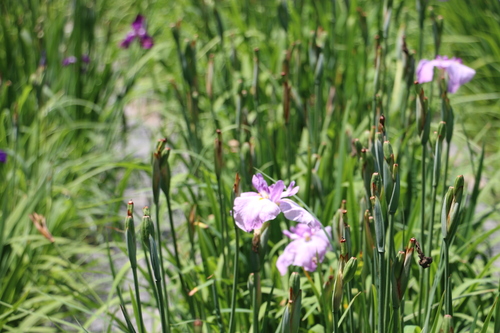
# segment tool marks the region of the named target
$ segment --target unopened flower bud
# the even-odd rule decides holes
[[[394,163],[394,155],[392,146],[389,141],[385,141],[383,144],[383,147],[384,157],[387,162],[391,168]]]
[[[380,195],[382,187],[382,182],[379,173],[374,173],[372,174],[371,183],[371,196],[381,197],[380,196]]]
[[[134,205],[132,200],[130,200],[127,205],[127,216],[133,216],[133,213]]]
[[[351,281],[354,277],[356,272],[358,263],[356,257],[351,257],[347,262],[344,268],[343,273],[343,283],[347,283]]]
[[[161,176],[161,155],[166,143],[166,139],[160,139],[157,144],[156,151],[153,153],[152,166],[153,164],[152,182],[153,196],[154,202],[157,206],[159,203],[159,199]]]
[[[332,307],[335,311],[339,310],[340,307],[342,302],[343,292],[343,277],[342,273],[339,268],[339,270],[337,273],[335,282],[334,286],[334,290],[332,300]]]
[[[462,199],[464,184],[464,177],[461,175],[456,177],[454,187],[454,201],[460,204]]]
[[[167,196],[169,195],[170,189],[171,175],[170,168],[168,160],[170,153],[170,148],[165,148],[162,153],[162,154],[160,162],[160,187],[166,197]]]
[[[125,234],[126,238],[127,250],[128,255],[131,266],[134,270],[137,266],[136,251],[136,243],[135,228],[134,224],[133,217],[134,216],[130,215],[126,217],[125,224]]]
[[[142,227],[141,231],[142,240],[146,246],[147,248],[149,245],[149,236],[152,236],[154,239],[154,226],[152,221],[149,215],[149,209],[147,206],[143,209],[144,215],[142,219]]]
[[[447,238],[448,234],[450,230],[450,222],[451,224],[450,215],[450,211],[453,200],[453,196],[454,188],[450,186],[446,194],[444,199],[443,204],[441,215],[441,219],[442,233],[443,238]]]
[[[447,314],[446,314],[443,319],[442,327],[439,332],[442,333],[454,333],[453,321],[453,317],[451,315]]]
[[[441,142],[445,139],[446,135],[446,122],[442,121],[439,123],[438,132],[438,138],[439,142]]]
[[[296,300],[298,295],[300,291],[300,275],[296,272],[292,272],[292,273],[289,280],[289,287],[291,288],[292,292],[290,296],[290,298],[292,301]]]

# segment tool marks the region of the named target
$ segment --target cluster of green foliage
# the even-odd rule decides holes
[[[57,1],[8,0],[0,4],[0,148],[8,153],[7,163],[0,165],[0,330],[8,332],[106,331],[145,332],[372,332],[499,332],[500,324],[498,273],[489,243],[500,225],[486,232],[482,227],[487,219],[498,219],[498,138],[500,134],[498,78],[500,74],[500,4],[493,0],[476,3],[464,1],[284,1],[123,1],[93,0]],[[294,224],[281,216],[271,222],[257,247],[251,235],[235,227],[231,212],[235,195],[252,190],[251,177],[259,171],[270,180],[296,181],[301,188],[296,199],[334,232],[331,250],[314,274],[296,267],[290,277],[281,277],[274,264],[289,240],[281,232]],[[455,94],[446,94],[438,74],[433,83],[414,84],[417,61],[440,54],[459,57],[478,74]],[[124,151],[133,140],[123,108],[132,104],[159,115],[163,123],[157,129],[158,144],[138,142],[153,158],[143,161]],[[118,47],[139,12],[144,16],[155,46],[146,51],[136,42],[127,49]],[[149,196],[151,209],[133,209],[124,193],[132,187]],[[357,268],[348,274],[349,257],[357,257]],[[73,55],[77,62],[63,67],[63,59]],[[428,257],[433,259],[428,269],[417,264]],[[153,180],[144,191],[144,174]],[[340,245],[341,236],[349,240],[347,248]]]

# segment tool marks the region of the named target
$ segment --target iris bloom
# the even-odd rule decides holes
[[[417,80],[419,83],[423,83],[432,81],[434,72],[434,67],[437,67],[447,72],[448,76],[448,93],[455,93],[460,86],[470,81],[474,76],[476,71],[462,64],[462,60],[458,58],[449,59],[445,56],[438,56],[433,60],[422,59],[419,63],[417,69]]]
[[[0,149],[0,163],[6,163],[7,161],[7,153],[4,151]]]
[[[317,267],[318,261],[322,262],[327,251],[331,249],[331,245],[326,234],[331,235],[331,227],[327,226],[324,230],[320,229],[313,229],[304,224],[298,224],[294,227],[290,227],[290,231],[286,230],[282,232],[293,241],[287,245],[283,253],[279,257],[276,263],[276,265],[282,276],[285,275],[289,266],[291,265],[303,267],[307,271],[315,271]]]
[[[67,66],[73,64],[77,62],[77,58],[74,56],[70,56],[66,58],[64,58],[62,64],[63,66]],[[90,63],[90,59],[88,55],[82,55],[81,60],[83,63],[88,64]]]
[[[269,187],[261,174],[253,175],[252,184],[258,192],[245,192],[235,199],[233,210],[236,223],[238,227],[247,232],[250,232],[255,229],[260,229],[263,223],[274,219],[278,216],[280,212],[283,212],[286,218],[293,221],[304,223],[313,228],[320,228],[321,224],[308,212],[293,201],[285,198],[295,195],[299,189],[293,181],[286,189],[282,179]]]
[[[134,21],[131,25],[132,29],[126,36],[120,45],[123,48],[128,48],[135,38],[138,38],[141,44],[142,48],[146,49],[150,49],[154,45],[153,38],[147,34],[146,27],[145,19],[142,15],[138,15]]]

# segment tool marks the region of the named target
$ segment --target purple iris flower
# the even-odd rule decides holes
[[[70,56],[64,59],[63,60],[62,64],[63,66],[67,66],[71,64],[73,64],[77,62],[77,58],[74,56]]]
[[[153,38],[147,34],[146,27],[145,18],[139,14],[131,25],[132,29],[126,36],[120,45],[123,48],[128,48],[135,38],[138,38],[141,44],[142,48],[146,49],[150,49],[154,45]]]
[[[290,231],[286,230],[282,232],[293,241],[287,245],[283,253],[279,257],[276,263],[276,265],[282,276],[285,275],[289,266],[291,265],[303,267],[307,271],[311,272],[316,270],[318,262],[322,262],[327,251],[331,249],[331,245],[327,236],[327,234],[331,236],[331,227],[329,226],[324,229],[313,229],[304,224],[298,224],[294,227],[290,227]]]
[[[62,63],[63,66],[67,66],[71,64],[75,64],[77,62],[77,58],[74,56],[70,56],[66,58],[65,58]],[[90,62],[90,57],[87,55],[82,55],[81,57],[81,61],[86,64],[89,64]]]
[[[0,163],[6,163],[7,161],[7,153],[4,151],[0,149]]]
[[[432,81],[434,72],[434,66],[445,70],[448,75],[448,93],[455,93],[460,86],[470,81],[474,76],[476,71],[462,64],[462,60],[458,58],[449,59],[445,56],[438,56],[433,60],[422,59],[419,63],[417,69],[417,81],[420,83],[428,82]]]
[[[282,179],[269,187],[261,174],[257,174],[253,176],[252,183],[259,193],[251,192],[245,192],[235,199],[233,210],[236,223],[238,227],[247,232],[250,232],[255,229],[260,229],[264,222],[272,220],[278,216],[280,212],[283,212],[286,218],[290,220],[307,224],[312,228],[320,228],[321,224],[308,212],[293,201],[285,198],[295,195],[299,189],[293,181],[286,189]]]

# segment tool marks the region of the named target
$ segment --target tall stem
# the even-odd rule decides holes
[[[239,251],[239,236],[238,229],[233,218],[233,222],[235,229],[235,248],[234,261],[233,266],[234,264],[233,279],[232,293],[231,306],[231,311],[229,325],[229,333],[233,333],[235,326],[235,319],[236,297],[237,291],[238,273]]]
[[[425,211],[426,177],[426,152],[427,150],[425,145],[422,145],[422,158],[421,181],[422,185],[421,208],[421,215],[420,234],[420,238],[423,242],[424,239],[425,221]],[[427,294],[423,292],[419,298],[418,324],[421,322],[421,317],[422,301],[426,305]],[[422,288],[424,287],[424,277],[425,273],[423,269],[424,268],[420,268],[420,276],[419,281]]]
[[[160,299],[162,296],[165,301],[166,307],[165,305],[166,313],[167,317],[170,317],[169,310],[168,296],[167,291],[165,279],[164,263],[163,259],[161,243],[161,233],[159,221],[159,205],[157,204],[155,205],[156,221],[156,228],[157,232],[156,233],[160,262],[160,266],[162,278],[160,281],[163,292],[163,295],[159,295]],[[138,299],[138,306],[140,309],[140,304]],[[138,287],[136,287],[137,293],[138,296]]]
[[[188,301],[191,314],[192,318],[195,318],[196,316],[192,298],[187,295],[187,287],[183,278],[182,271],[182,266],[178,255],[177,238],[174,226],[173,219],[173,215],[171,206],[171,202],[170,195],[166,195],[167,206],[169,218],[171,232],[174,249],[174,254],[180,282],[181,283],[182,293],[187,301]],[[158,233],[160,232],[158,229]]]

